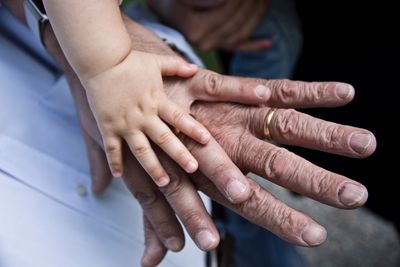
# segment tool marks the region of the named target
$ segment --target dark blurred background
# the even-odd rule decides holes
[[[359,160],[333,156],[315,152],[297,151],[314,162],[327,168],[359,180],[366,185],[369,190],[369,198],[367,205],[370,209],[395,223],[398,229],[400,225],[399,191],[397,185],[399,181],[399,158],[400,146],[398,130],[400,125],[399,73],[399,49],[398,40],[399,29],[397,9],[387,3],[379,1],[366,1],[362,2],[350,1],[332,1],[298,0],[298,9],[303,22],[304,42],[304,48],[295,75],[295,79],[311,81],[327,81],[331,80],[347,82],[353,85],[356,90],[356,97],[350,105],[342,108],[331,110],[310,110],[306,112],[319,117],[338,122],[370,129],[376,135],[378,146],[375,154],[367,159]]]

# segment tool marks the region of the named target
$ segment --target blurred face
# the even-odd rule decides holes
[[[228,1],[226,0],[179,0],[182,2],[186,4],[186,5],[190,5],[196,7],[203,8],[207,8],[216,6],[222,3]]]

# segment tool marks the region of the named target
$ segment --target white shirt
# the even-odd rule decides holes
[[[97,197],[90,192],[90,179],[84,143],[82,139],[71,96],[64,76],[59,74],[50,59],[27,29],[16,21],[5,9],[0,7],[0,267],[68,267],[83,266],[110,267],[139,266],[144,244],[141,208],[120,180],[116,180],[103,196]],[[161,266],[205,267],[205,256],[186,235],[186,247],[183,252],[177,254],[169,253]],[[167,28],[160,27],[163,32]]]

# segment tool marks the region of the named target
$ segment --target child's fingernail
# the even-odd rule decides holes
[[[160,187],[166,186],[169,182],[171,180],[166,176],[162,176],[164,177],[159,178],[157,182],[157,185]]]
[[[211,134],[209,132],[205,131],[201,131],[200,143],[201,142],[203,144],[205,144],[209,142],[211,138]]]
[[[114,177],[121,177],[122,176],[122,172],[119,170],[115,170],[112,172]]]

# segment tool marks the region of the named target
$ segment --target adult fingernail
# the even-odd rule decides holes
[[[176,252],[180,250],[182,246],[181,245],[180,239],[175,237],[169,237],[165,242],[166,247],[170,250]]]
[[[206,230],[201,230],[195,237],[196,243],[199,248],[203,250],[210,250],[216,247],[217,245],[217,239],[210,231]]]
[[[310,246],[316,246],[322,244],[326,239],[327,234],[325,229],[324,228],[320,226],[315,224],[312,224],[308,226],[307,227],[303,233],[302,236],[303,241],[307,243]]]
[[[347,100],[351,98],[354,94],[354,89],[351,85],[345,84],[337,84],[336,87],[336,93],[338,97],[344,100]]]
[[[243,183],[237,180],[232,180],[234,181],[229,182],[227,186],[227,194],[231,202],[235,202],[239,201],[244,200],[247,195],[246,193],[247,191],[247,186]]]
[[[341,203],[348,207],[353,207],[360,206],[365,203],[368,197],[368,193],[365,187],[363,186],[350,183],[345,183],[343,187],[339,190],[339,199]]]
[[[269,97],[270,93],[270,89],[267,87],[263,85],[259,85],[255,88],[255,92],[257,96],[258,97],[262,99]]]
[[[157,182],[157,184],[159,187],[163,187],[167,185],[168,184],[170,180],[167,176],[162,176],[164,177],[160,177]]]
[[[363,154],[367,149],[371,143],[372,139],[372,138],[371,134],[361,133],[356,133],[351,136],[350,143],[351,148],[356,152],[360,154]]]

